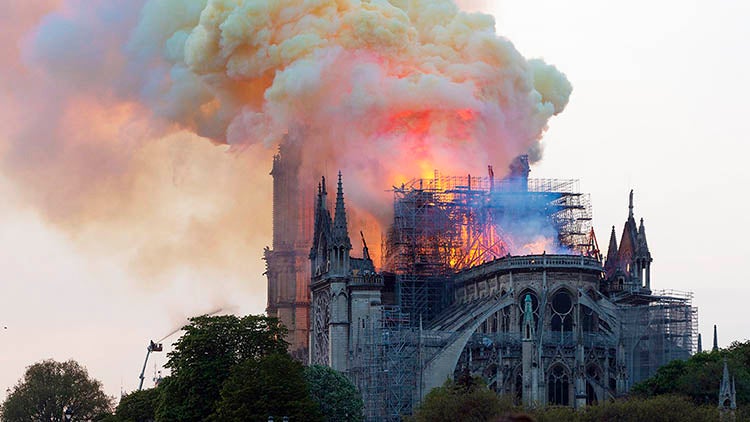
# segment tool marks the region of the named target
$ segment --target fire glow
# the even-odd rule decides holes
[[[393,272],[418,271],[435,272],[435,264],[444,272],[458,271],[509,255],[531,255],[549,253],[599,254],[590,224],[590,209],[584,195],[576,191],[574,181],[528,179],[529,169],[526,157],[520,157],[513,163],[511,175],[496,181],[491,166],[488,177],[467,177],[441,176],[436,171],[434,178],[413,180],[394,189],[394,216],[385,245],[383,268]]]

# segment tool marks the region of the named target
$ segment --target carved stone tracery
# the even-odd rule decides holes
[[[329,337],[330,309],[331,298],[329,290],[324,289],[314,293],[313,308],[313,337],[314,346],[312,354],[312,364],[329,365]]]

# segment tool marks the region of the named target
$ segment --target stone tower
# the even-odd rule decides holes
[[[309,253],[311,277],[310,287],[312,291],[312,320],[310,342],[310,363],[328,366],[341,372],[348,372],[350,368],[350,357],[352,353],[352,339],[356,337],[359,328],[380,317],[381,290],[383,285],[382,275],[376,273],[365,244],[363,248],[363,258],[351,258],[350,253],[352,246],[349,236],[341,172],[339,172],[334,214],[332,219],[327,204],[327,191],[325,177],[320,184],[315,211],[313,242]]]
[[[624,226],[620,242],[618,247],[614,225],[610,237],[609,248],[604,268],[608,279],[610,292],[642,292],[646,293],[651,291],[651,281],[650,266],[653,261],[648,245],[643,218],[639,219],[641,224],[637,225],[634,216],[633,193],[631,189],[629,197],[629,207],[628,218]]]
[[[289,134],[280,145],[278,154],[274,156],[271,174],[273,178],[273,249],[265,248],[264,255],[268,285],[267,315],[279,318],[289,331],[287,340],[290,344],[290,352],[298,359],[305,361],[308,355],[310,294],[309,289],[309,266],[307,262],[311,240],[310,230],[312,202],[313,198],[312,192],[308,195],[300,181],[301,150],[297,140]]]

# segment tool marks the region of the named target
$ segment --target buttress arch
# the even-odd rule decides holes
[[[462,320],[460,330],[456,330],[455,334],[450,337],[448,342],[438,353],[426,360],[422,368],[422,376],[420,394],[422,400],[430,390],[443,385],[446,380],[452,377],[461,354],[472,336],[481,325],[496,313],[507,307],[516,305],[516,300],[512,290],[503,296],[496,294],[478,303],[474,303],[474,307]]]

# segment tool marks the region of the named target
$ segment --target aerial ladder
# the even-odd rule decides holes
[[[138,391],[142,390],[143,384],[145,377],[145,372],[148,362],[149,357],[152,352],[163,352],[163,346],[162,342],[177,332],[182,330],[182,327],[180,327],[175,329],[171,332],[156,342],[155,343],[152,339],[147,347],[147,352],[142,370],[139,376],[139,386]],[[223,311],[224,310],[220,308],[211,312],[203,315],[211,316]]]
[[[151,340],[147,348],[147,352],[143,367],[139,377],[140,381],[138,391],[142,390],[144,380],[145,376],[144,376],[150,354],[153,352],[163,352],[163,343],[157,343]]]

